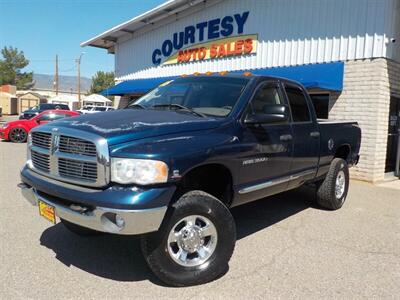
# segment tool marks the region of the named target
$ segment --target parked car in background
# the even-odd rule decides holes
[[[108,106],[84,106],[82,109],[78,110],[77,111],[82,114],[89,114],[101,112],[111,111],[116,110],[112,107]]]
[[[30,119],[26,120],[19,120],[8,122],[0,126],[0,138],[2,139],[12,141],[10,142],[22,143],[26,141],[30,130],[37,126],[48,123],[52,121],[62,119],[60,118],[79,116],[80,114],[76,112],[68,110],[47,110]]]
[[[36,116],[42,112],[48,110],[60,109],[63,110],[70,110],[68,105],[64,104],[44,103],[43,103],[30,108],[21,113],[19,119],[21,120],[26,119],[30,119],[35,116]]]

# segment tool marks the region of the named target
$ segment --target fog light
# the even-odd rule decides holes
[[[119,228],[123,228],[125,225],[125,221],[122,217],[117,214],[116,213],[115,220],[116,224]]]

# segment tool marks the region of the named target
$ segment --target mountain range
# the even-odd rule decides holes
[[[39,89],[52,90],[53,86],[54,76],[45,74],[35,74],[34,72],[33,79],[35,82],[34,88]],[[73,76],[59,75],[59,91],[77,91],[77,77]],[[83,93],[87,92],[90,88],[91,84],[91,79],[85,77],[81,77],[81,92]]]

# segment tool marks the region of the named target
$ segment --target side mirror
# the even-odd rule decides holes
[[[263,110],[263,113],[253,114],[248,114],[245,119],[244,122],[246,124],[264,124],[281,123],[287,121],[289,115],[287,106],[283,105],[266,105]]]

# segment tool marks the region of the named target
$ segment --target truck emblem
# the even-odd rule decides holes
[[[331,150],[332,150],[334,146],[334,142],[332,138],[331,137],[328,141],[328,149]]]
[[[52,139],[51,154],[54,154],[57,150],[58,152],[59,146],[59,141],[60,137],[59,134],[53,134]],[[53,130],[54,132],[54,129]]]
[[[246,160],[245,159],[242,163],[242,165],[246,165],[258,163],[265,162],[268,160],[268,157],[260,157],[262,158],[258,158]]]

